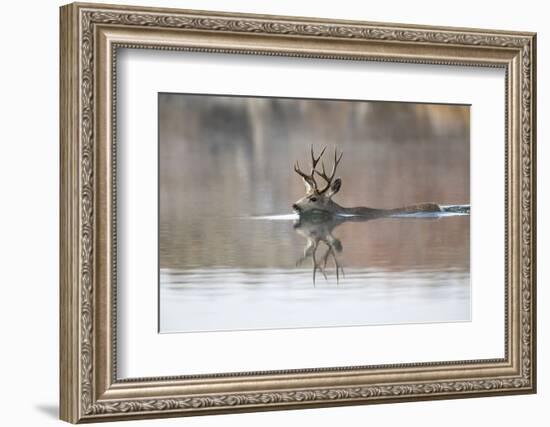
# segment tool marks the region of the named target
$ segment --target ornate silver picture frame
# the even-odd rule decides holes
[[[536,35],[531,33],[329,20],[76,3],[61,7],[60,118],[61,151],[60,288],[60,418],[71,423],[301,408],[529,393],[536,392],[536,196],[535,143]],[[117,256],[117,146],[117,59],[121,49],[145,49],[235,55],[250,55],[335,60],[500,68],[506,73],[502,96],[505,100],[504,164],[505,211],[496,213],[504,217],[504,290],[503,358],[323,367],[229,373],[224,372],[163,377],[119,378],[117,363]]]

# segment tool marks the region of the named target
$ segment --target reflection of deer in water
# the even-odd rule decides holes
[[[341,189],[341,178],[334,179],[337,167],[342,158],[342,153],[338,154],[336,147],[334,153],[334,162],[330,174],[326,173],[325,164],[321,160],[321,171],[317,170],[317,166],[325,151],[326,147],[315,157],[312,145],[311,150],[312,167],[309,174],[302,172],[297,161],[294,167],[295,172],[301,176],[306,187],[306,195],[292,205],[293,209],[299,214],[299,218],[294,227],[296,231],[307,239],[304,254],[298,261],[297,265],[301,264],[308,258],[312,258],[313,268],[313,281],[314,285],[317,269],[321,272],[326,279],[326,269],[329,258],[333,260],[336,270],[337,283],[340,275],[343,270],[338,261],[337,254],[342,251],[342,244],[332,233],[333,229],[341,223],[349,221],[367,221],[372,219],[418,213],[431,213],[442,212],[441,206],[434,203],[424,203],[393,209],[379,209],[364,207],[342,207],[331,199]],[[324,243],[326,249],[322,257],[317,257],[317,253],[320,243]],[[325,184],[321,189],[316,179],[316,175],[324,180]]]
[[[313,266],[313,282],[315,286],[316,272],[320,271],[327,280],[326,269],[330,257],[335,265],[337,284],[341,273],[345,273],[340,265],[337,256],[343,249],[341,241],[332,235],[332,231],[336,226],[345,221],[344,219],[340,220],[334,218],[318,217],[313,217],[308,219],[300,219],[295,222],[294,229],[301,235],[307,239],[306,245],[304,248],[303,255],[296,263],[297,266],[301,265],[306,259],[311,258]],[[317,251],[322,242],[325,246],[325,252],[318,258]]]

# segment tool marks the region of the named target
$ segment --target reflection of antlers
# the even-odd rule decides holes
[[[334,162],[330,176],[327,176],[324,163],[322,161],[322,172],[319,172],[316,168],[326,149],[326,145],[316,157],[314,153],[313,146],[312,144],[310,149],[312,164],[311,172],[307,174],[301,171],[298,160],[294,167],[295,172],[299,174],[309,186],[320,194],[325,193],[330,187],[336,171],[337,166],[342,158],[343,152],[338,156],[336,146],[334,152]],[[315,179],[315,175],[316,173],[326,181],[326,186],[321,190],[319,190],[318,185]]]
[[[326,281],[328,280],[326,272],[329,256],[333,260],[336,271],[336,275],[337,283],[339,283],[340,272],[344,274],[343,267],[339,264],[337,256],[334,248],[331,244],[324,240],[310,240],[304,250],[304,254],[296,263],[297,266],[303,263],[306,259],[311,257],[313,264],[313,283],[315,286],[316,274],[317,271],[321,272]],[[321,241],[325,243],[327,249],[319,261],[317,258],[317,250]]]
[[[322,258],[322,267],[320,262],[317,261],[316,256],[316,252],[318,245],[316,245],[314,252],[313,250],[312,258],[314,266],[313,267],[313,282],[315,285],[316,270],[319,270],[323,275],[326,281],[327,279],[326,269],[329,257],[330,256],[333,260],[336,272],[336,278],[337,284],[339,283],[340,271],[344,273],[343,269],[340,265],[337,257],[333,247],[329,243],[325,242],[327,248]]]

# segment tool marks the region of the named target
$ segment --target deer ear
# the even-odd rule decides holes
[[[340,178],[338,178],[334,180],[335,181],[331,184],[330,188],[327,193],[327,197],[331,197],[337,193],[340,190],[342,182]]]

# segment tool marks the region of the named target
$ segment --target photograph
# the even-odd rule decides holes
[[[158,93],[159,207],[159,333],[171,333],[455,322],[471,321],[470,244],[470,105],[327,99],[313,99],[210,94]]]

